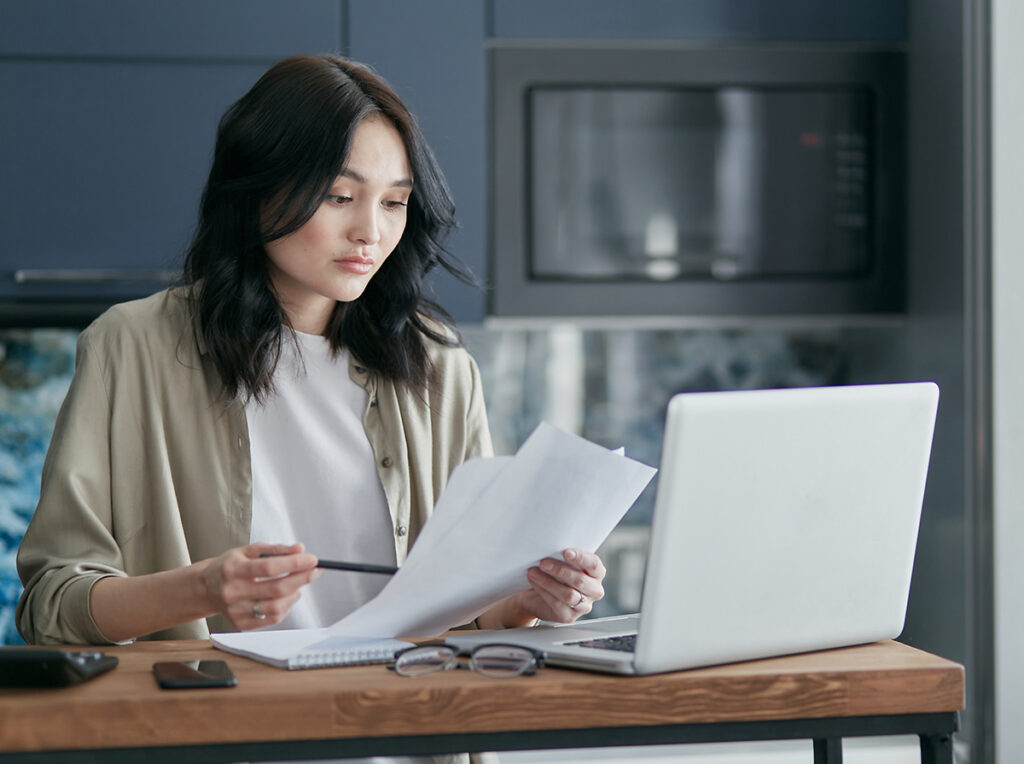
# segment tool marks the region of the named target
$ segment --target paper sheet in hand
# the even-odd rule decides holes
[[[654,468],[542,423],[513,457],[476,458],[457,467],[404,564],[377,597],[331,627],[312,630],[269,630],[211,636],[216,647],[279,666],[296,667],[298,653],[333,653],[345,643],[399,636],[433,636],[468,622],[502,598],[529,586],[525,571],[547,556],[559,557],[567,546],[596,551],[655,474]]]
[[[404,564],[377,597],[328,629],[331,634],[363,637],[432,636],[472,620],[496,601],[527,587],[526,570],[547,556],[560,557],[562,549],[576,546],[593,552],[603,542],[654,475],[655,469],[546,424],[541,424],[513,457],[470,460],[453,471],[446,488]]]

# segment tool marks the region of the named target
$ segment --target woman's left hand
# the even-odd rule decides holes
[[[504,628],[531,625],[538,619],[562,623],[571,623],[592,610],[593,603],[604,597],[603,580],[606,574],[605,566],[596,554],[573,548],[564,550],[561,560],[546,558],[536,566],[528,569],[527,576],[531,588],[518,593],[500,603],[479,618],[477,623],[483,628]]]

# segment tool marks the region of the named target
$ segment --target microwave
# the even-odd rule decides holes
[[[902,313],[905,303],[905,56],[901,49],[839,45],[796,46],[776,45],[733,46],[662,43],[504,41],[489,46],[489,318],[879,315]]]

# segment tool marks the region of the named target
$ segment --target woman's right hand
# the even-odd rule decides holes
[[[223,615],[240,631],[280,623],[300,596],[300,589],[319,576],[316,556],[304,552],[303,544],[281,545],[255,543],[235,548],[203,562],[200,579],[210,610]]]

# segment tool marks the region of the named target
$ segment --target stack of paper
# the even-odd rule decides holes
[[[262,653],[273,653],[279,660],[287,650],[290,633],[295,654],[319,648],[317,643],[345,638],[428,637],[469,622],[504,597],[529,587],[525,571],[546,556],[561,558],[561,551],[571,546],[593,551],[605,540],[653,476],[655,469],[546,424],[541,424],[513,457],[473,459],[456,468],[404,564],[378,596],[332,626],[319,630],[269,631],[214,635],[211,640],[217,647],[258,659]]]

